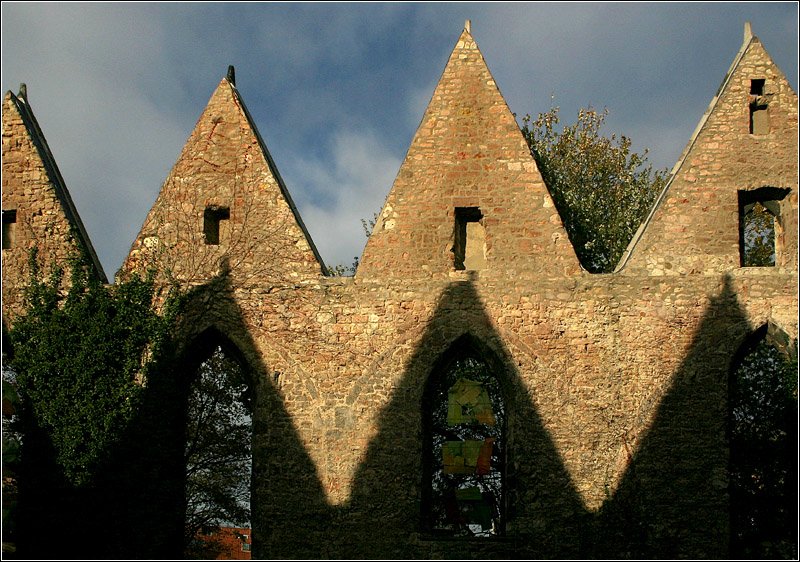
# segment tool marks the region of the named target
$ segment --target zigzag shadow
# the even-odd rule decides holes
[[[455,282],[446,287],[404,372],[377,418],[377,430],[355,475],[349,502],[339,506],[329,505],[321,479],[246,325],[227,271],[195,292],[179,329],[183,341],[178,360],[147,386],[144,405],[122,444],[109,454],[109,465],[81,513],[91,516],[70,528],[88,527],[69,547],[54,545],[30,553],[87,558],[181,558],[183,524],[183,419],[187,383],[199,364],[216,345],[223,346],[247,368],[255,387],[256,402],[253,423],[253,557],[306,559],[529,558],[724,557],[727,553],[727,452],[725,435],[728,364],[750,328],[727,278],[719,295],[712,298],[688,350],[614,494],[597,513],[587,510],[500,334],[496,330],[472,282]],[[440,361],[459,346],[466,346],[483,358],[495,372],[505,392],[507,410],[506,532],[503,536],[477,539],[436,538],[420,530],[425,490],[423,405],[427,386]],[[103,528],[103,545],[90,531]]]
[[[669,388],[658,405],[650,426],[630,460],[629,465],[614,494],[602,507],[596,517],[597,533],[592,555],[601,558],[725,558],[728,554],[728,447],[726,434],[730,364],[738,348],[752,329],[731,286],[731,278],[725,275],[720,293],[712,298],[692,339],[687,354],[674,374]]]
[[[440,296],[434,313],[389,402],[379,414],[377,436],[370,442],[365,459],[356,474],[350,503],[346,510],[348,535],[355,538],[356,548],[342,551],[343,557],[392,558],[426,558],[443,556],[449,558],[507,558],[513,555],[531,557],[574,556],[580,552],[582,525],[586,512],[554,445],[515,366],[514,360],[494,327],[472,282],[451,283]],[[506,536],[514,539],[437,539],[420,532],[420,518],[408,514],[419,514],[425,493],[423,409],[425,390],[441,359],[460,346],[467,346],[491,367],[503,388],[508,414],[507,428],[506,493],[509,520]],[[380,513],[381,537],[375,538],[375,512]],[[536,546],[519,549],[522,544]]]
[[[192,300],[178,330],[183,341],[189,343],[178,352],[177,369],[181,404],[185,404],[189,382],[196,374],[199,366],[217,346],[221,346],[228,356],[235,358],[244,369],[254,396],[253,410],[251,504],[251,524],[254,549],[260,544],[277,542],[292,550],[302,551],[305,540],[299,533],[288,532],[274,522],[311,519],[320,512],[328,512],[328,505],[316,467],[295,430],[292,419],[286,409],[271,369],[263,360],[257,346],[247,328],[242,310],[236,302],[230,273],[224,265],[221,272],[214,280],[193,291]],[[275,485],[286,480],[285,475],[290,475],[291,486]],[[274,558],[274,554],[261,551],[258,557]],[[273,473],[275,467],[281,467],[282,475]],[[178,489],[183,492],[183,479]],[[184,521],[181,509],[181,528]]]
[[[324,537],[328,555],[344,558],[535,558],[723,556],[727,553],[727,447],[725,439],[728,365],[738,345],[751,329],[726,278],[721,293],[712,299],[691,341],[690,350],[676,373],[616,492],[597,513],[586,509],[501,337],[494,328],[472,283],[452,283],[441,295],[435,313],[390,400],[378,416],[378,430],[355,477],[351,500],[336,513],[336,532]],[[509,408],[508,447],[508,530],[503,539],[440,540],[419,532],[419,519],[408,514],[419,513],[424,498],[422,408],[424,390],[438,360],[454,346],[464,342],[464,335],[495,370],[505,389]]]

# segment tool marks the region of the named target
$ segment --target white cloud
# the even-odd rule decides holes
[[[629,135],[638,146],[650,146],[652,162],[670,168],[685,145],[740,45],[746,18],[792,84],[797,87],[797,6],[763,1],[755,14],[749,4],[460,3],[333,4],[331,3],[2,3],[2,83],[6,90],[26,81],[33,108],[109,276],[118,268],[169,170],[228,64],[236,65],[239,88],[326,261],[349,264],[366,243],[360,219],[369,219],[383,202],[465,19],[472,19],[472,31],[511,110],[519,115],[547,110],[553,93],[565,119],[574,119],[578,108],[590,103],[611,109],[608,131]]]
[[[355,257],[360,257],[367,239],[360,221],[369,220],[380,211],[400,166],[400,159],[390,152],[374,132],[340,131],[333,136],[329,147],[332,157],[330,161],[318,159],[295,162],[293,166],[301,185],[314,185],[318,195],[298,203],[303,220],[324,260],[329,265],[343,264],[349,266]]]

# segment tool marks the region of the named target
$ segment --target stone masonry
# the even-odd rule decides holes
[[[29,258],[32,249],[37,248],[39,265],[46,276],[55,264],[63,265],[72,251],[79,247],[88,253],[98,276],[106,282],[105,275],[39,126],[26,98],[26,89],[24,85],[17,96],[8,91],[4,98],[2,112],[2,200],[4,241],[2,254],[3,280],[3,324],[23,311],[22,291],[30,279]]]
[[[253,553],[255,558],[520,558],[640,555],[725,558],[728,541],[726,414],[730,360],[751,334],[764,325],[794,341],[797,337],[797,203],[798,97],[749,28],[727,75],[676,166],[671,179],[613,274],[590,274],[580,266],[557,211],[516,122],[467,27],[459,37],[369,239],[354,278],[329,277],[231,76],[221,80],[162,188],[118,276],[155,267],[165,288],[171,281],[193,291],[189,309],[175,330],[184,346],[186,374],[211,344],[233,347],[243,356],[257,394],[253,430]],[[504,535],[485,539],[441,538],[420,528],[424,491],[424,390],[440,358],[468,347],[494,366],[508,405]],[[63,259],[67,224],[79,224],[47,149],[23,98],[7,93],[3,108],[3,209],[17,211],[16,247],[3,250],[3,323],[20,313],[18,292],[26,277],[22,249],[42,243],[41,258]],[[740,191],[779,190],[775,267],[740,267]],[[754,96],[767,102],[769,131],[750,133],[750,108]]]

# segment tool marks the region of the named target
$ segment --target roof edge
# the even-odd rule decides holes
[[[750,22],[745,22],[743,42],[719,87],[700,120],[678,160],[672,169],[669,178],[661,192],[658,196],[649,213],[632,238],[613,272],[617,273],[624,269],[655,214],[665,198],[668,191],[695,145],[698,137],[716,107],[721,96],[744,55],[752,43],[760,41],[752,33]]]
[[[234,98],[239,105],[260,146],[262,152],[273,176],[278,184],[282,194],[291,210],[297,223],[304,235],[308,244],[319,264],[322,274],[325,275],[326,266],[313,240],[302,219],[298,209],[295,204],[261,135],[242,97],[235,84],[235,73],[231,65],[225,78],[231,88]]]
[[[25,84],[22,84],[19,97],[9,90],[10,98],[19,112],[42,161],[51,184],[69,222],[76,229],[80,243],[88,253],[99,279],[105,284],[108,284],[108,280],[84,225],[79,214],[42,131],[27,99]]]

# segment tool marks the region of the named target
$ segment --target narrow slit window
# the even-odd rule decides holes
[[[204,228],[205,244],[210,245],[219,245],[221,237],[220,234],[222,221],[227,221],[230,217],[230,208],[213,206],[214,207],[207,207],[204,213]]]
[[[769,133],[770,129],[768,106],[764,97],[765,79],[752,79],[750,89],[751,100],[750,103],[750,120],[749,133],[755,135],[764,135]]]
[[[454,265],[456,270],[479,270],[486,268],[486,235],[482,220],[483,216],[479,208],[475,207],[460,207],[455,209],[455,227],[453,251],[454,255]]]
[[[751,95],[760,96],[764,95],[764,91],[765,79],[751,79],[751,84],[750,93]]]
[[[9,249],[13,247],[15,243],[16,231],[16,223],[17,219],[16,214],[16,210],[2,210],[2,249]]]

